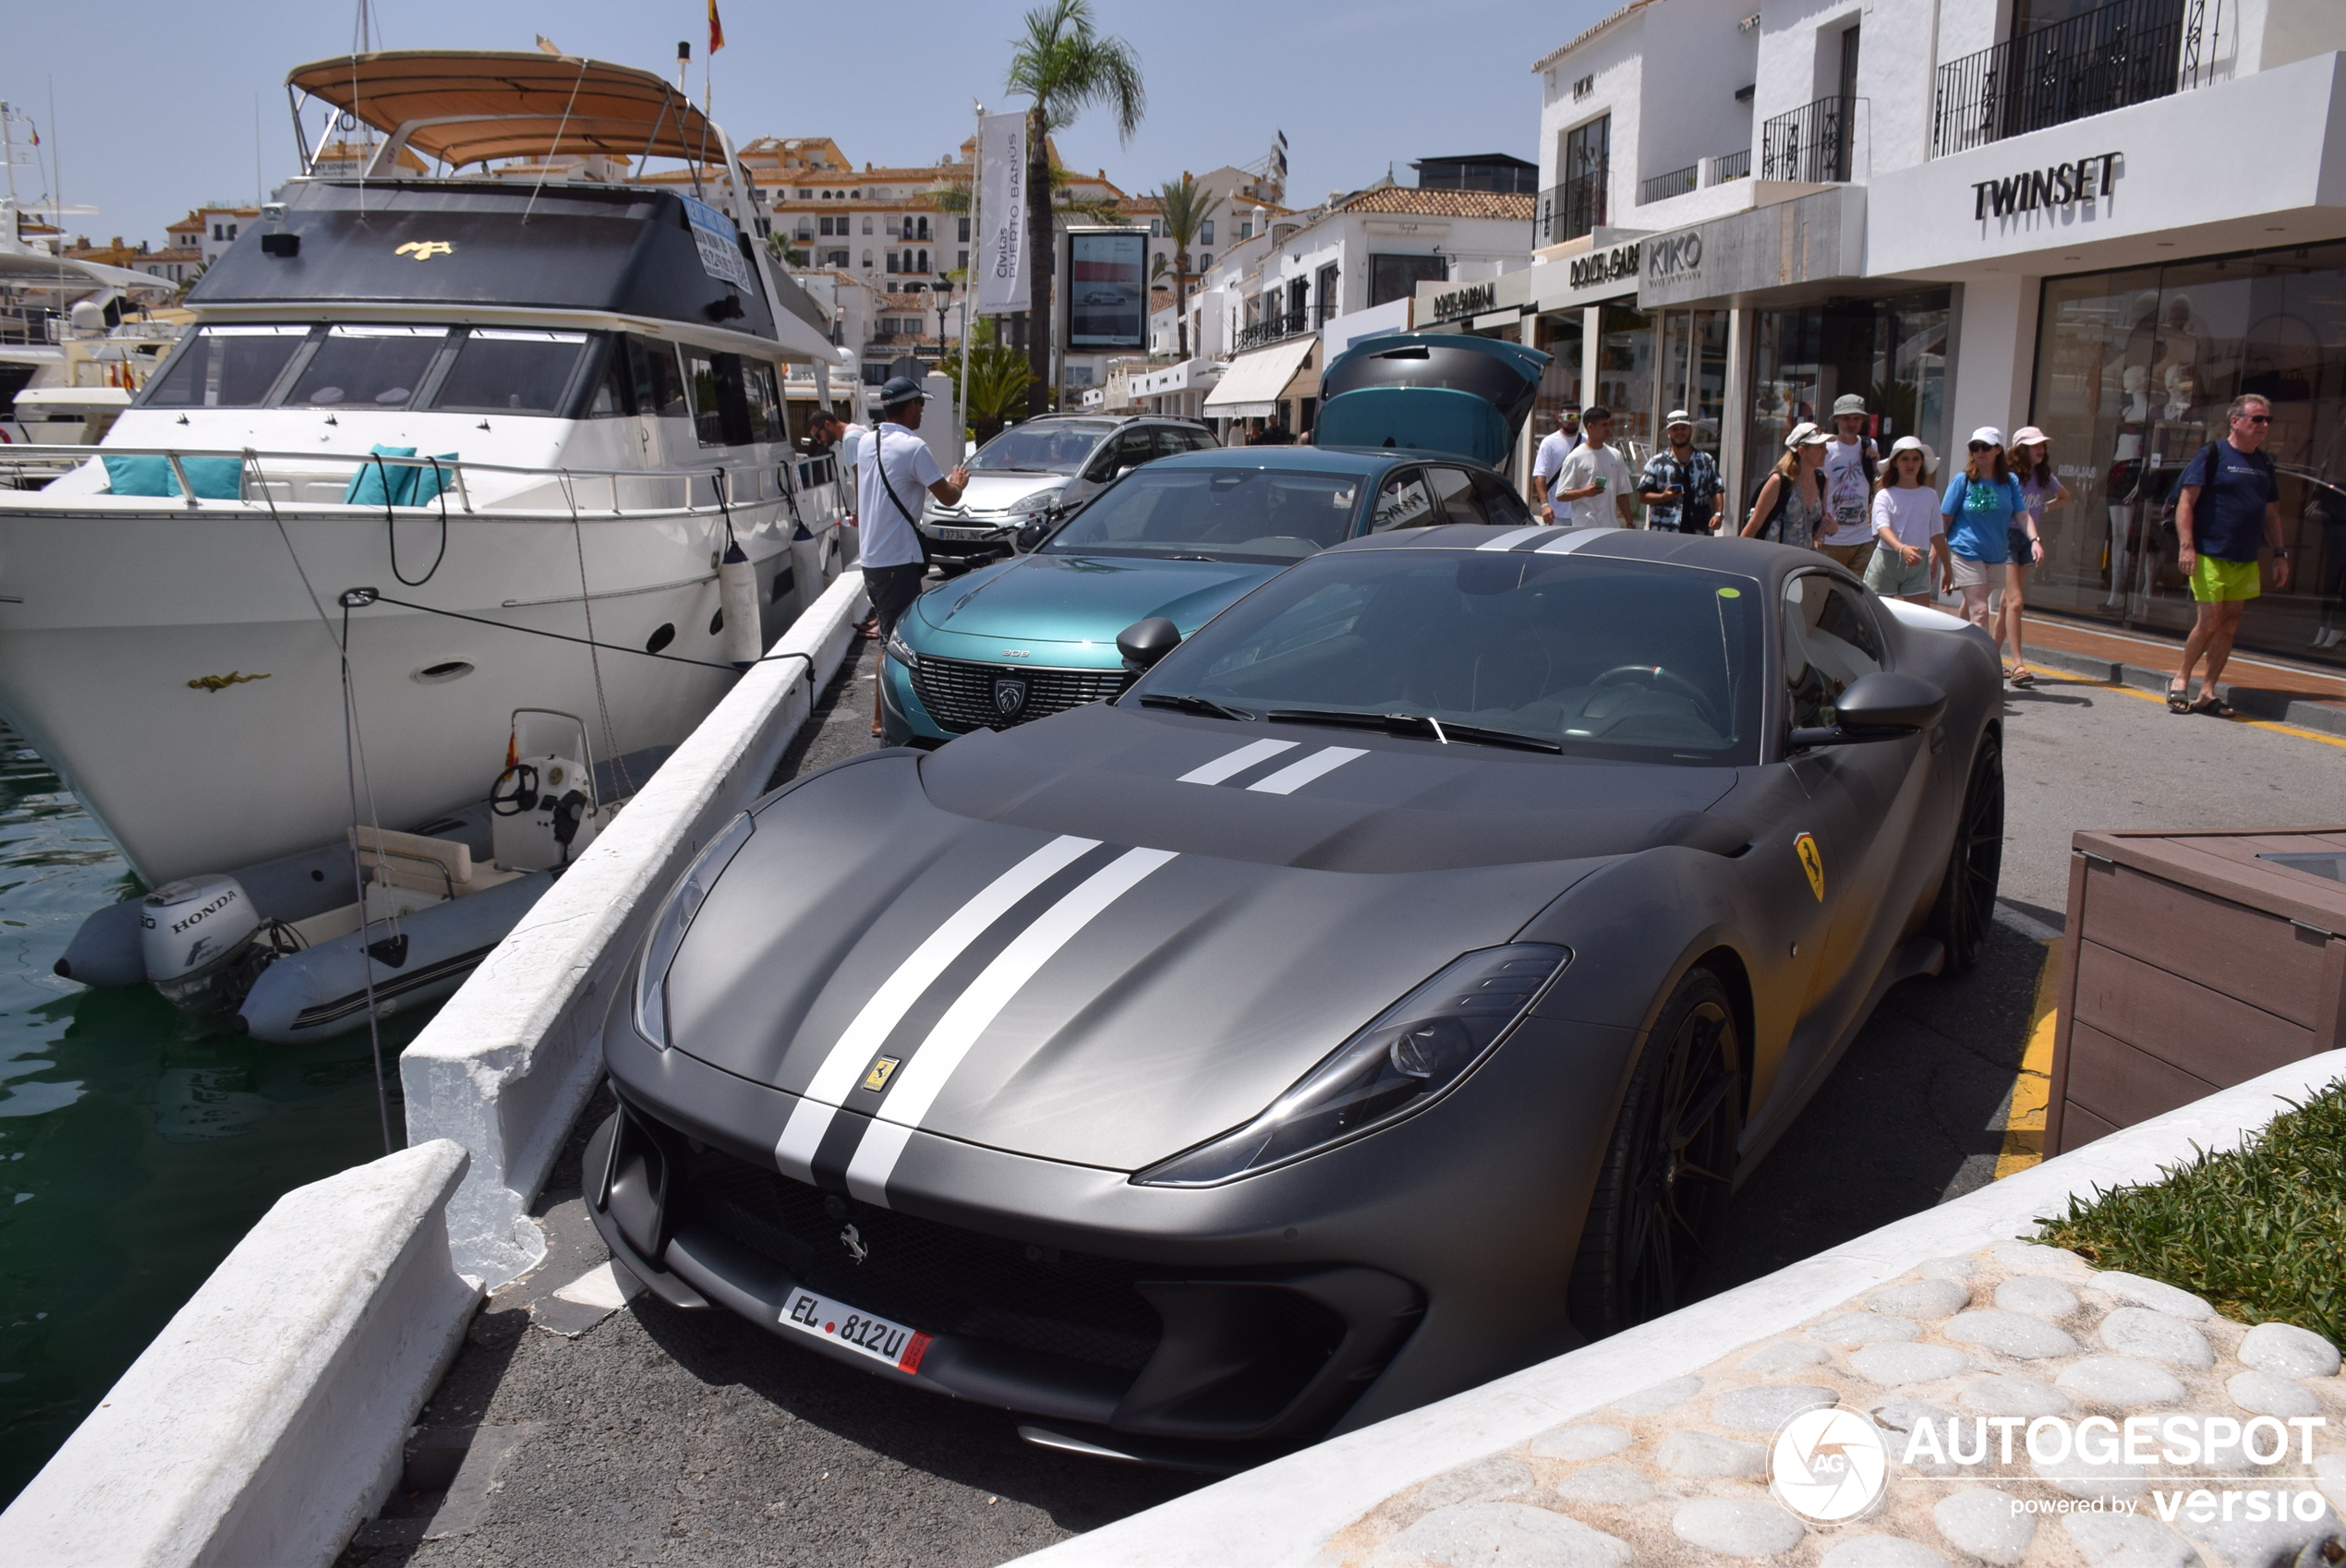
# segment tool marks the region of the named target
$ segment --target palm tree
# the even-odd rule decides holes
[[[1186,295],[1190,275],[1190,246],[1222,200],[1199,185],[1186,170],[1179,181],[1165,182],[1156,193],[1159,211],[1167,235],[1175,244],[1173,269],[1179,360],[1185,361],[1191,356],[1187,336]]]
[[[995,342],[995,321],[982,317],[973,323],[968,387],[969,407],[963,412],[973,437],[981,445],[998,434],[1009,418],[1025,404],[1032,373],[1027,362],[1011,346]],[[946,354],[938,369],[950,380],[961,380],[961,350]]]
[[[1128,144],[1145,113],[1145,95],[1137,52],[1124,41],[1096,34],[1090,0],[1054,0],[1026,14],[1024,37],[1015,42],[1007,78],[1007,90],[1031,98],[1027,120],[1028,190],[1051,189],[1047,139],[1052,130],[1070,125],[1085,108],[1103,104],[1114,114],[1120,139]],[[1050,377],[1049,348],[1053,215],[1049,203],[1031,203],[1028,217],[1030,256],[1029,360],[1033,381],[1029,389],[1029,416],[1041,414],[1046,406]]]

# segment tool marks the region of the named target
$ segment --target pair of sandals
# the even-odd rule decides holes
[[[2237,710],[2210,691],[2205,691],[2197,702],[2189,701],[2187,682],[2174,682],[2170,685],[2167,694],[2167,709],[2173,714],[2196,714],[2228,719],[2237,718]]]
[[[2033,672],[2024,666],[2013,666],[2005,671],[2005,680],[2015,688],[2026,689],[2033,688],[2036,680]]]

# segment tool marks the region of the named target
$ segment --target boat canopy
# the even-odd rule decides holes
[[[604,155],[618,158],[671,157],[700,163],[725,161],[724,141],[719,129],[669,82],[649,71],[604,62],[532,52],[395,51],[349,55],[300,66],[287,78],[288,88],[333,105],[392,138],[379,162],[385,166],[405,146],[456,167],[502,158]]]

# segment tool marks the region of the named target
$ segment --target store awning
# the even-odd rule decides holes
[[[1276,404],[1319,341],[1316,335],[1301,335],[1233,359],[1216,386],[1203,401],[1203,411],[1208,416],[1235,417],[1266,417],[1277,414]]]

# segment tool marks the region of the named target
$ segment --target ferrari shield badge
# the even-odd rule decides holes
[[[863,1088],[875,1092],[882,1091],[901,1063],[901,1058],[883,1055],[876,1059],[863,1082]]]
[[[1812,834],[1803,831],[1795,838],[1793,846],[1817,901],[1823,902],[1825,888],[1825,874],[1821,852]]]

